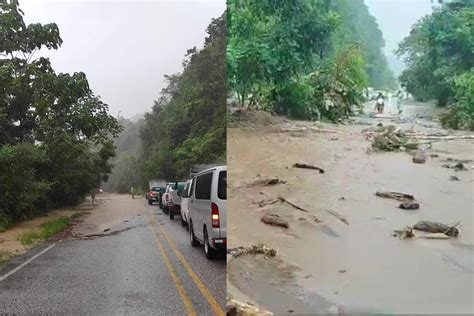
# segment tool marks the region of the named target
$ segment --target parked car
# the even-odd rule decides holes
[[[227,166],[220,166],[208,169],[197,174],[192,178],[192,182],[188,199],[188,226],[191,246],[196,247],[204,243],[204,251],[208,259],[213,259],[218,252],[225,252],[227,243],[226,234],[226,212],[227,214],[226,201],[227,171]]]
[[[177,182],[173,184],[172,184],[169,189],[169,198],[167,202],[167,207],[170,219],[172,220],[174,219],[174,215],[181,214],[181,193],[184,188],[185,184],[185,182]]]
[[[155,202],[159,202],[161,188],[157,187],[152,187],[151,189],[147,191],[145,197],[147,200],[149,205],[152,205],[154,201]]]
[[[185,186],[181,194],[181,222],[182,226],[184,226],[188,227],[188,207],[190,192],[193,180],[193,179],[189,180],[185,183]]]

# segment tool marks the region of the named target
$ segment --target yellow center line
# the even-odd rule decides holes
[[[166,266],[171,276],[177,290],[182,300],[186,310],[186,314],[189,316],[197,316],[193,306],[175,270],[173,267],[169,258],[165,251],[164,247],[161,241],[159,240],[158,235],[149,215],[150,221],[150,226],[154,236],[156,242],[164,260]]]
[[[221,306],[219,305],[214,297],[198,276],[193,270],[187,261],[178,249],[170,238],[168,234],[165,230],[158,227],[158,229],[162,234],[165,238],[169,244],[172,250],[187,272],[208,302],[216,315],[225,315],[225,313]]]

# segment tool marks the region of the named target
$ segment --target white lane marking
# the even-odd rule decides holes
[[[53,244],[48,247],[32,257],[17,267],[10,271],[4,275],[0,277],[0,282],[4,280],[8,277],[16,272],[43,254],[47,251],[54,247],[57,244]]]

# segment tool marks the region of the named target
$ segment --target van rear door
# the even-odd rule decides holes
[[[220,228],[219,233],[219,238],[226,238],[227,203],[226,199],[227,199],[226,195],[227,191],[227,170],[219,170],[216,175],[216,185],[212,187],[214,191],[213,194],[213,202],[217,204],[219,211]]]
[[[191,200],[193,212],[192,217],[193,223],[193,227],[195,235],[199,240],[203,240],[203,230],[204,224],[206,219],[210,220],[211,216],[211,191],[213,179],[213,171],[200,175],[195,178],[194,186],[195,186],[193,198]]]

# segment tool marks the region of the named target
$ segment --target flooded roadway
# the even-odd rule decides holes
[[[229,247],[245,246],[257,243],[264,243],[278,250],[275,263],[258,257],[241,257],[228,261],[228,289],[236,297],[243,294],[257,304],[277,313],[351,313],[355,312],[390,313],[473,313],[474,262],[473,179],[472,161],[466,164],[469,170],[457,172],[442,167],[446,159],[474,160],[474,142],[470,140],[437,141],[426,152],[438,157],[429,158],[425,164],[413,164],[409,153],[373,153],[361,132],[369,124],[393,124],[406,128],[414,127],[416,131],[439,130],[439,124],[428,117],[436,117],[438,110],[424,105],[406,105],[404,118],[382,119],[362,117],[357,124],[336,126],[325,124],[324,129],[338,130],[338,133],[300,132],[275,132],[274,126],[249,130],[238,128],[228,128],[228,159],[230,182]],[[443,240],[403,240],[393,237],[393,231],[415,223],[420,220],[437,221],[448,224],[460,223],[461,234],[457,239]],[[380,190],[402,192],[414,195],[421,205],[419,210],[407,211],[399,209],[396,201],[376,197],[375,192]],[[275,212],[290,223],[288,229],[265,225],[259,219],[268,211]],[[278,177],[288,183],[262,187],[241,186],[257,177]],[[286,204],[273,204],[261,208],[256,203],[280,196],[311,212],[305,213]],[[295,162],[315,165],[324,169],[324,174],[309,170],[292,168]],[[315,125],[308,122],[294,122],[278,123],[293,129]],[[348,226],[326,211],[334,210],[348,221]],[[449,181],[455,174],[461,181]],[[318,224],[313,217],[323,221]],[[426,118],[414,119],[415,115]]]

